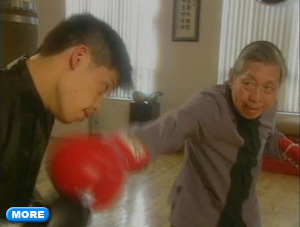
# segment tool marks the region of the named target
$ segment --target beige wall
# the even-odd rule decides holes
[[[173,0],[161,0],[161,7],[157,25],[159,30],[159,62],[156,81],[156,90],[162,91],[164,95],[161,99],[161,112],[163,113],[179,106],[189,97],[198,90],[202,88],[211,86],[217,83],[218,60],[221,18],[222,0],[202,0],[200,14],[200,34],[198,42],[171,42],[172,24]],[[109,129],[124,127],[128,125],[129,107],[128,101],[122,101],[109,99],[105,101],[103,112],[97,116],[95,127]],[[65,1],[61,0],[52,0],[50,1],[38,1],[40,21],[39,36],[41,41],[45,37],[46,33],[56,24],[65,17]],[[71,131],[84,130],[88,130],[88,122],[66,126],[56,123],[53,135],[61,135]]]
[[[200,19],[200,33],[198,42],[171,42],[172,24],[173,0],[164,0],[162,6],[162,14],[159,23],[160,24],[159,28],[161,36],[160,42],[159,71],[157,81],[157,90],[161,90],[165,94],[162,99],[162,112],[165,112],[176,107],[182,103],[195,92],[202,88],[217,84],[218,61],[221,19],[222,1],[220,0],[201,0]]]
[[[49,1],[45,0],[35,0],[36,3],[37,1],[39,20],[39,43],[41,43],[44,38],[49,31],[58,23],[65,18],[65,1],[63,0],[53,0]]]
[[[198,42],[171,42],[172,24],[173,0],[162,0],[160,15],[158,19],[158,26],[160,34],[159,43],[159,61],[157,77],[156,90],[162,91],[164,94],[161,99],[161,113],[164,113],[179,106],[193,94],[202,88],[209,87],[217,83],[218,59],[220,40],[220,32],[222,4],[222,0],[202,0],[200,12],[200,34]],[[128,123],[128,119],[124,119],[124,116],[121,117],[125,122],[120,121],[119,108],[128,108],[125,112],[129,112],[129,104],[123,101],[107,100],[102,113],[98,115],[96,128],[107,128],[108,124],[115,128],[120,127],[125,127]]]

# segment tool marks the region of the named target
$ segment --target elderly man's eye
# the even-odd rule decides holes
[[[270,93],[274,91],[275,90],[274,86],[268,85],[266,86],[265,87],[266,92]]]
[[[242,83],[245,88],[247,89],[251,89],[255,86],[253,82],[249,81],[243,81]]]
[[[275,89],[271,86],[266,86],[266,89],[269,90],[273,90]]]

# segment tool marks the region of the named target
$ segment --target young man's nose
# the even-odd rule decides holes
[[[96,101],[93,106],[94,113],[100,113],[102,109],[102,105],[104,98],[104,96],[100,96],[102,97],[98,97]]]

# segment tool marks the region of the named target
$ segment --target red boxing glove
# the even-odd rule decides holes
[[[103,139],[107,144],[111,144],[115,147],[114,148],[115,151],[120,153],[120,157],[122,157],[124,166],[127,171],[136,171],[141,169],[149,165],[151,160],[151,156],[150,153],[139,138],[132,134],[124,132],[119,132],[117,133],[113,133],[107,136],[103,137]]]
[[[102,210],[112,207],[119,197],[126,181],[126,175],[123,163],[122,161],[116,152],[112,152],[112,147],[108,144],[103,142],[99,137],[91,136],[73,136],[55,143],[48,161],[49,165],[49,173],[54,185],[60,194],[64,197],[71,200],[76,201],[91,209]]]
[[[279,147],[282,152],[282,154],[285,159],[289,161],[295,166],[299,169],[299,145],[294,143],[290,140],[285,137],[281,137],[279,141]]]
[[[118,198],[126,180],[126,171],[136,171],[150,164],[150,154],[146,149],[138,138],[132,134],[119,132],[111,134],[108,136],[90,136],[80,135],[74,136],[61,140],[54,144],[50,158],[48,161],[49,165],[49,173],[54,185],[60,194],[64,197],[83,204],[85,206],[92,209],[102,210],[112,207]]]

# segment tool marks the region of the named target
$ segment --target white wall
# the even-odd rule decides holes
[[[200,19],[200,34],[198,42],[172,42],[172,24],[173,0],[161,0],[161,8],[157,23],[159,31],[159,62],[156,81],[156,89],[165,93],[161,99],[161,114],[181,105],[185,100],[198,90],[202,88],[211,86],[217,83],[218,57],[222,4],[222,0],[201,0]],[[95,127],[109,129],[124,127],[128,125],[129,111],[129,105],[128,101],[122,101],[107,99],[104,105],[103,112],[97,116]],[[46,33],[65,17],[65,0],[52,0],[50,1],[38,1],[40,22],[39,36],[41,41],[45,37]],[[83,123],[66,126],[56,123],[53,134],[55,136],[79,130],[88,130],[88,121]]]

